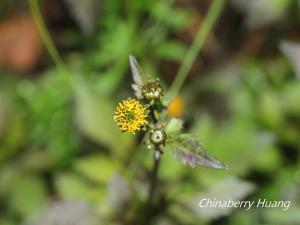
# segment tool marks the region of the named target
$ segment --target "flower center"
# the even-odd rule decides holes
[[[134,109],[130,109],[132,110],[128,110],[125,112],[125,116],[127,120],[131,122],[135,120],[136,118],[135,112]]]

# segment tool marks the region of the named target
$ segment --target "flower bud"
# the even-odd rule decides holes
[[[156,145],[161,144],[163,144],[165,142],[166,136],[166,135],[164,131],[160,129],[155,129],[157,130],[152,130],[151,132],[150,139],[152,143]]]
[[[160,98],[164,96],[164,91],[159,82],[159,80],[154,80],[156,81],[150,81],[145,84],[141,87],[142,97],[143,97],[149,101],[153,101],[152,100],[156,101],[162,99]]]

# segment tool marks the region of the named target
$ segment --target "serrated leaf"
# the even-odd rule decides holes
[[[172,145],[174,155],[176,159],[180,161],[185,165],[187,165],[193,168],[200,166],[217,169],[228,169],[228,167],[223,163],[218,160],[209,154],[208,154],[203,145],[196,135],[192,134],[181,134],[176,137],[171,145]]]

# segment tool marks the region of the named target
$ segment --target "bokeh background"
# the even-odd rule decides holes
[[[120,100],[134,95],[131,89],[132,80],[128,60],[130,52],[135,55],[146,72],[160,78],[166,87],[171,85],[197,33],[202,27],[205,16],[212,1],[208,0],[138,0],[115,1],[109,0],[47,0],[39,1],[42,17],[34,19],[31,9],[38,15],[39,10],[23,0],[0,0],[0,225],[37,225],[112,225],[135,224],[135,216],[144,214],[143,204],[149,183],[149,171],[152,165],[153,153],[139,144],[142,138],[141,134],[132,135],[122,134],[112,119],[115,107]],[[166,225],[241,225],[300,225],[300,44],[300,0],[231,0],[225,2],[220,16],[193,64],[183,88],[168,109],[168,115],[184,119],[184,132],[192,132],[198,135],[210,153],[228,165],[231,169],[222,171],[200,168],[192,169],[175,160],[170,151],[164,154],[159,171],[159,189],[163,197],[145,224]],[[271,200],[292,200],[289,210],[256,208],[246,211],[242,209],[200,209],[196,204],[202,196],[209,196],[213,199],[257,200],[262,197]],[[44,18],[46,30],[41,37],[37,24],[41,24]]]

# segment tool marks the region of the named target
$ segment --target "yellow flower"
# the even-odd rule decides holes
[[[167,113],[169,116],[178,118],[181,117],[184,111],[184,101],[182,97],[178,96],[176,96],[173,100],[168,107],[167,112]]]
[[[123,100],[117,107],[115,113],[114,120],[123,132],[131,132],[135,135],[135,131],[138,131],[148,123],[147,120],[147,116],[146,109],[141,105],[139,101],[134,99],[128,98],[127,100]]]

